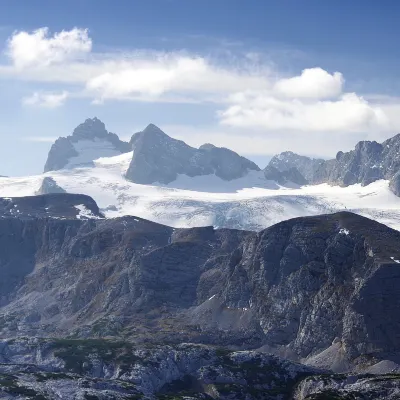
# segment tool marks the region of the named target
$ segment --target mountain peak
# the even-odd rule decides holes
[[[107,157],[119,155],[130,151],[131,147],[129,143],[121,141],[117,135],[107,131],[104,123],[96,117],[86,119],[83,123],[79,124],[73,131],[72,135],[58,138],[51,148],[45,165],[44,172],[86,165],[93,165],[93,160],[102,157]]]
[[[164,138],[164,139],[168,138],[172,140],[174,140],[170,137],[163,131],[157,126],[151,123],[150,124],[146,126],[146,128],[142,131],[140,133],[142,136],[158,138]]]
[[[203,145],[199,149],[191,147],[182,141],[169,136],[153,124],[149,124],[144,130],[133,135],[130,142],[134,153],[131,163],[126,174],[127,179],[140,184],[147,184],[158,183],[167,184],[177,179],[178,175],[185,175],[191,177],[214,174],[224,180],[231,180],[239,178],[245,175],[251,170],[259,171],[257,165],[234,152],[228,149],[215,147],[209,144]]]
[[[83,123],[79,124],[74,130],[72,136],[84,139],[93,139],[95,136],[100,138],[108,136],[108,132],[106,129],[105,125],[101,120],[96,117],[86,119]]]

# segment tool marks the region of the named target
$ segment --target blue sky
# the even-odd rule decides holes
[[[74,127],[88,117],[99,116],[109,129],[125,138],[153,121],[169,134],[196,146],[208,141],[231,148],[264,166],[270,156],[280,151],[289,150],[314,156],[331,157],[340,149],[351,149],[358,140],[382,140],[398,132],[400,104],[400,64],[399,29],[400,3],[396,1],[379,2],[370,0],[337,1],[197,0],[71,0],[67,2],[0,0],[0,137],[3,144],[0,149],[0,174],[17,175],[41,173],[52,139],[70,134]]]

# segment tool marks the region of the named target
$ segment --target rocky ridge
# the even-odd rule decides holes
[[[259,167],[249,160],[228,149],[216,147],[210,144],[206,144],[197,149],[189,146],[184,142],[170,137],[155,125],[150,124],[142,131],[134,134],[130,142],[133,150],[133,157],[125,177],[135,183],[146,184],[158,183],[167,184],[177,179],[178,175],[186,175],[190,177],[214,174],[224,180],[232,180],[244,176],[250,171],[260,171]]]
[[[400,276],[399,233],[381,224],[348,212],[287,220],[258,233],[209,227],[186,229],[176,229],[134,217],[104,220],[86,196],[58,194],[2,200],[0,224],[0,269],[3,278],[0,287],[0,393],[4,398],[67,399],[266,399],[288,399],[359,398],[394,399],[399,395],[400,367],[398,336],[400,331],[398,283]],[[70,212],[82,200],[94,215],[84,219]],[[22,213],[10,213],[10,202],[20,208]]]
[[[381,143],[374,141],[361,141],[355,147],[355,149],[348,152],[338,151],[335,159],[329,160],[316,160],[290,152],[284,152],[272,158],[269,165],[282,172],[290,168],[297,168],[300,173],[307,179],[310,184],[328,183],[334,185],[347,186],[359,183],[364,186],[380,179],[390,180],[390,188],[398,196],[400,192],[399,174],[400,168],[400,134],[397,135]]]
[[[0,246],[4,250],[0,258],[0,266],[4,279],[0,292],[2,298],[0,335],[61,336],[73,334],[80,337],[131,336],[139,341],[186,342],[208,343],[223,346],[267,347],[270,351],[330,369],[334,362],[338,371],[364,364],[363,355],[368,354],[371,364],[387,358],[397,362],[400,321],[396,311],[400,301],[396,285],[400,277],[398,244],[400,233],[368,219],[346,212],[322,216],[298,218],[280,223],[258,233],[209,227],[186,229],[174,229],[135,217],[103,220],[93,207],[91,218],[71,217],[67,219],[51,218],[42,212],[28,218],[5,213],[0,220]],[[43,206],[66,194],[52,194],[18,200],[18,206],[38,201]],[[324,351],[334,353],[332,364],[322,364],[317,356]]]
[[[130,144],[120,140],[116,134],[107,131],[103,122],[96,118],[90,119],[86,119],[84,123],[78,125],[70,136],[58,138],[52,146],[49,153],[44,169],[45,172],[80,166],[89,166],[93,164],[93,160],[102,157],[109,157],[128,152],[131,150]]]

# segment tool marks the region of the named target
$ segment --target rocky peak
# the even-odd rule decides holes
[[[116,134],[107,131],[104,123],[96,117],[87,119],[81,124],[76,127],[71,135],[66,137],[61,137],[52,145],[45,165],[44,172],[80,166],[88,166],[93,165],[94,160],[101,157],[108,157],[117,155],[131,151],[131,145],[120,140]]]
[[[89,118],[75,128],[72,135],[75,138],[83,139],[87,139],[102,138],[107,137],[108,133],[104,123],[96,117],[92,118]]]
[[[272,165],[268,165],[264,170],[264,175],[267,180],[271,180],[276,182],[280,184],[280,185],[284,185],[291,182],[297,185],[306,185],[308,182],[298,170],[294,167],[292,167],[283,171],[280,171]]]
[[[311,183],[315,184],[324,183],[329,183],[335,185],[346,186],[360,183],[363,185],[367,185],[379,179],[391,179],[390,188],[397,196],[400,192],[399,185],[400,157],[400,134],[398,134],[382,143],[374,141],[362,141],[358,142],[353,150],[347,152],[339,151],[334,159],[328,160],[315,160],[289,152],[282,153],[272,158],[269,165],[274,167],[280,171],[284,171],[292,167],[296,167],[301,174]]]
[[[197,149],[190,146],[184,142],[170,137],[155,125],[149,124],[144,130],[133,135],[130,142],[134,151],[133,158],[126,174],[126,178],[136,183],[146,184],[157,183],[167,184],[177,179],[178,175],[183,174],[191,177],[214,174],[225,180],[231,180],[244,176],[251,170],[259,170],[256,164],[232,151],[224,148],[219,148],[209,144],[204,145]]]
[[[317,171],[324,162],[324,159],[316,159],[305,156],[299,155],[290,151],[286,151],[274,156],[270,161],[267,168],[272,167],[276,168],[278,171],[283,172],[288,171],[294,168],[298,171],[303,178],[308,182],[313,182]]]

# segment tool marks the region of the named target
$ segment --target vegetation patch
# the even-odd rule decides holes
[[[69,371],[80,374],[86,373],[92,366],[92,358],[95,357],[101,360],[105,363],[114,363],[124,370],[141,361],[141,359],[133,354],[134,349],[132,344],[127,342],[102,339],[55,339],[53,343],[54,355],[62,359],[65,363],[65,368]]]

